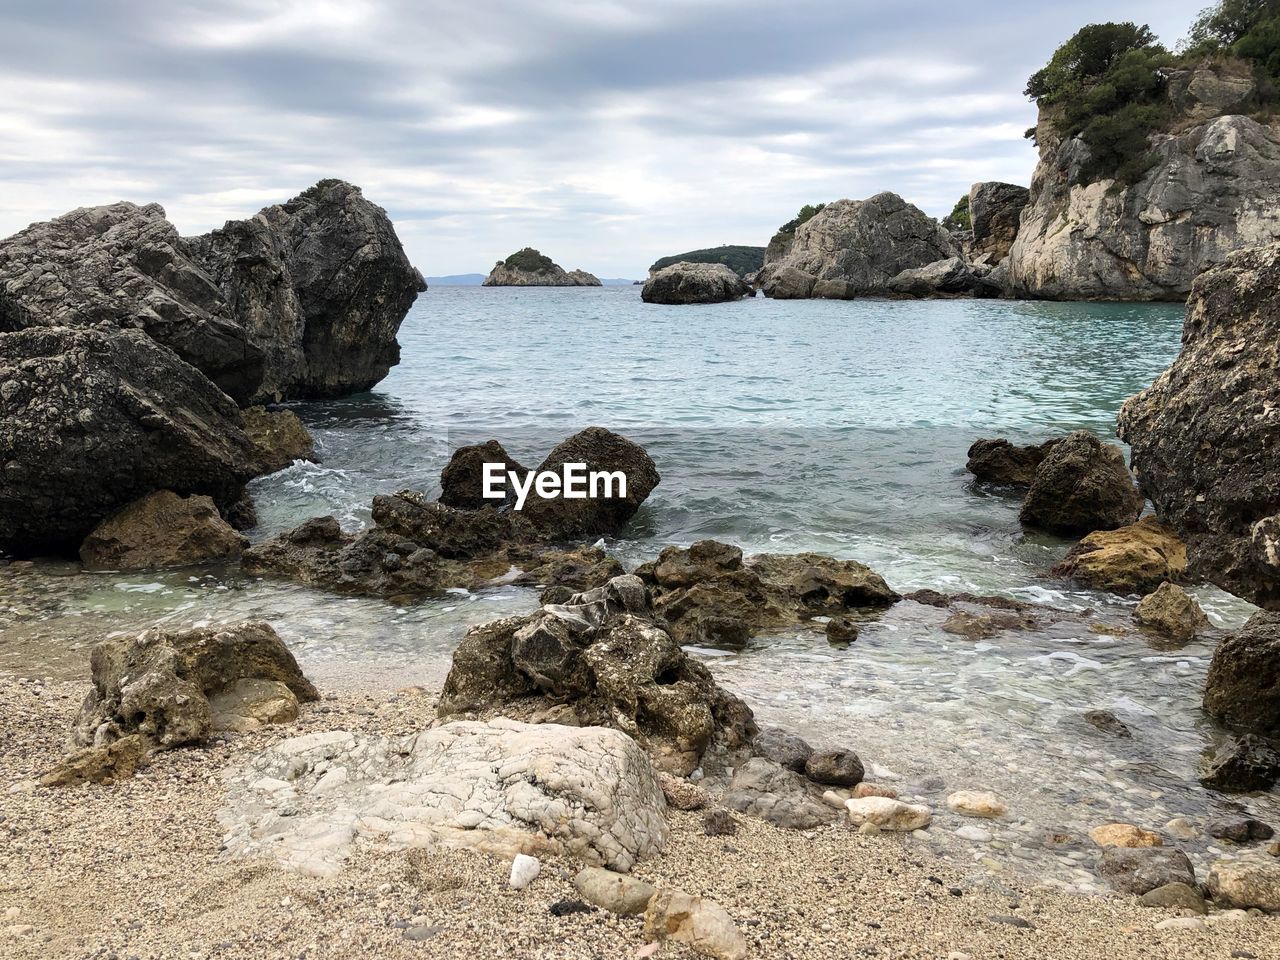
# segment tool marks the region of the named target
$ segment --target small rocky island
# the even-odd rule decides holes
[[[534,248],[526,247],[497,263],[483,282],[483,286],[602,286],[601,281],[593,275],[581,270],[566,271],[551,259]]]

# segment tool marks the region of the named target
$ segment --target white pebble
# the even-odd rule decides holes
[[[540,874],[541,864],[538,858],[519,853],[512,862],[509,884],[510,888],[514,890],[524,889]]]

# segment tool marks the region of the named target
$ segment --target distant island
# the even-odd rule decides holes
[[[602,286],[601,281],[593,275],[581,270],[566,271],[545,255],[533,248],[527,247],[496,263],[493,269],[483,282],[483,286]]]
[[[677,262],[723,264],[742,277],[758,272],[764,264],[765,248],[757,246],[737,245],[724,245],[717,247],[697,250],[661,258],[653,263],[649,269],[650,275]]]
[[[429,286],[479,286],[483,285],[487,275],[483,273],[466,273],[437,276],[430,276],[425,278]],[[604,286],[630,286],[639,282],[628,278],[600,278],[600,284]]]

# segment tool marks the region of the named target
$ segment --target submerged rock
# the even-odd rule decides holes
[[[268,410],[260,405],[243,410],[245,430],[253,445],[256,466],[255,472],[259,474],[274,473],[291,465],[296,461],[311,461],[315,460],[314,439],[295,412],[286,409]]]
[[[1055,444],[1038,467],[1019,514],[1022,524],[1062,534],[1083,534],[1091,531],[1112,529],[1136,522],[1144,502],[1125,463],[1123,453],[1117,446],[1104,444],[1087,431],[1075,431]]]
[[[497,263],[483,282],[483,286],[601,286],[600,280],[587,272],[579,270],[566,271],[534,248],[526,247]]]
[[[1184,852],[1170,847],[1112,847],[1104,849],[1098,864],[1098,872],[1114,890],[1136,896],[1142,896],[1170,884],[1179,883],[1194,887],[1196,883],[1194,868]]]
[[[472,510],[490,506],[496,507],[511,501],[515,495],[508,487],[506,500],[484,498],[484,464],[489,463],[500,464],[505,474],[514,472],[523,477],[529,470],[511,457],[497,440],[489,440],[482,443],[458,447],[441,473],[441,488],[440,503],[450,507]]]
[[[1280,613],[1263,611],[1253,615],[1241,630],[1224,638],[1216,647],[1207,676],[1203,704],[1207,713],[1234,728],[1267,736],[1280,737]]]
[[[1153,517],[1148,516],[1134,523],[1111,530],[1096,531],[1083,538],[1054,569],[1054,574],[1074,579],[1092,588],[1121,594],[1150,593],[1166,582],[1180,580],[1185,573],[1187,564],[1186,547],[1173,530]]]
[[[977,439],[969,448],[966,469],[980,481],[1010,485],[1029,486],[1032,482],[1037,468],[1059,439],[1053,439],[1037,445],[1017,446],[1003,438]]]
[[[1210,627],[1210,621],[1196,599],[1174,584],[1165,582],[1154,592],[1144,598],[1135,609],[1135,619],[1139,623],[1176,642],[1187,642]]]
[[[881,796],[867,796],[848,800],[845,805],[851,822],[856,826],[871,824],[881,830],[907,832],[926,828],[931,824],[932,812],[926,805],[909,804],[902,801]]]
[[[1227,743],[1203,764],[1200,780],[1203,785],[1223,793],[1239,793],[1260,790],[1268,790],[1280,780],[1280,753],[1265,740],[1251,733]]]
[[[164,489],[149,495],[123,508],[96,526],[80,546],[80,558],[86,568],[96,570],[143,570],[231,560],[239,557],[249,542],[222,519],[212,499],[196,495],[184,498]]]
[[[702,304],[727,302],[756,295],[754,289],[725,264],[693,263],[682,261],[668,266],[652,274],[645,283],[641,292],[642,300],[647,303],[668,304]]]

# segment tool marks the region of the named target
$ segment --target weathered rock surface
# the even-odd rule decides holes
[[[1029,486],[1032,482],[1037,468],[1058,440],[1054,439],[1037,445],[1018,446],[1003,438],[976,440],[969,449],[966,469],[980,481],[1006,485]]]
[[[92,745],[75,750],[56,764],[39,779],[40,785],[46,787],[74,786],[89,783],[110,783],[130,778],[144,761],[148,748],[148,740],[138,733],[101,745]]]
[[[838,299],[888,292],[888,282],[904,270],[923,267],[961,255],[959,250],[945,229],[937,222],[893,193],[881,193],[865,201],[839,200],[830,204],[798,228],[786,254],[767,261],[756,281],[766,296],[780,298],[802,298],[811,296]]]
[[[589,902],[620,916],[634,916],[643,914],[649,902],[657,891],[656,887],[640,879],[599,867],[587,866],[573,877],[574,888]]]
[[[1269,912],[1280,912],[1280,860],[1268,857],[1251,856],[1233,860],[1222,860],[1215,863],[1210,870],[1206,885],[1211,897],[1221,906],[1242,909],[1257,909]]]
[[[166,490],[150,494],[121,509],[96,526],[80,546],[80,559],[88,570],[142,570],[231,560],[239,557],[249,542],[222,519],[212,499],[197,495],[184,498]]]
[[[1136,896],[1141,896],[1173,883],[1181,883],[1194,887],[1196,883],[1194,869],[1190,861],[1182,851],[1171,847],[1143,847],[1133,848],[1112,846],[1104,850],[1098,864],[1098,872],[1114,890]]]
[[[1157,833],[1143,829],[1132,824],[1118,822],[1101,825],[1090,830],[1088,836],[1098,845],[1104,847],[1136,848],[1157,847],[1163,846],[1163,838]]]
[[[390,847],[471,846],[506,854],[566,854],[625,873],[640,859],[662,852],[668,840],[665,805],[647,757],[629,737],[610,729],[522,723],[500,717],[488,723],[459,721],[400,738],[336,731],[312,734],[279,742],[227,777],[228,805],[219,817],[228,831],[227,848],[233,855],[264,855],[276,858],[286,867],[322,876],[338,873],[358,836],[371,836]]]
[[[97,524],[120,507],[158,489],[210,496],[219,507],[228,508],[240,498],[245,481],[253,475],[252,448],[235,404],[196,369],[141,332],[40,327],[0,334],[0,491],[0,547],[17,553],[54,552],[73,553]]]
[[[314,440],[296,413],[288,409],[268,410],[260,405],[243,410],[245,430],[253,446],[256,467],[255,472],[259,474],[273,473],[291,465],[298,460],[311,461],[315,459]]]
[[[646,281],[641,292],[642,300],[647,303],[668,304],[702,304],[727,302],[755,295],[755,290],[725,264],[695,263],[683,261],[668,266],[652,274]]]
[[[1242,629],[1220,641],[1214,653],[1206,681],[1203,705],[1206,712],[1234,728],[1267,736],[1280,736],[1280,613],[1264,611],[1253,615]]]
[[[892,277],[885,283],[885,292],[899,296],[921,298],[937,298],[975,296],[998,296],[1001,291],[998,285],[986,281],[990,269],[977,268],[958,255],[922,266],[905,269]]]
[[[1273,468],[1280,390],[1275,373],[1280,361],[1280,243],[1232,254],[1227,263],[1197,277],[1187,308],[1181,354],[1154,384],[1125,403],[1119,418],[1120,436],[1132,446],[1134,466],[1145,494],[1153,501],[1158,514],[1187,540],[1192,568],[1225,589],[1266,608],[1280,608],[1280,473]]]
[[[931,824],[932,812],[928,807],[920,804],[909,804],[899,800],[875,795],[849,799],[845,804],[851,823],[857,826],[870,824],[881,830],[897,832],[907,832],[926,828]]]
[[[1182,579],[1187,567],[1186,547],[1173,530],[1151,515],[1136,522],[1111,530],[1096,531],[1083,538],[1054,569],[1054,574],[1074,579],[1092,588],[1123,594],[1146,594],[1158,589],[1162,583]]]
[[[489,440],[482,443],[463,446],[455,450],[441,474],[442,491],[439,501],[446,506],[471,510],[480,509],[486,506],[499,506],[514,498],[514,493],[506,486],[507,500],[489,499],[484,498],[484,464],[489,463],[501,464],[504,472],[515,472],[523,477],[529,470],[511,457],[497,440]]]
[[[804,763],[804,774],[815,783],[843,787],[852,787],[861,782],[865,774],[863,765],[859,757],[851,751],[840,749],[828,749],[813,752]]]
[[[762,728],[752,742],[753,753],[794,772],[803,773],[807,762],[814,752],[812,747],[802,738],[795,734],[782,728],[770,726]]]
[[[744,960],[749,955],[746,941],[727,912],[712,900],[665,888],[659,890],[650,901],[645,913],[644,934],[647,941],[660,943],[668,940],[686,944],[697,953],[720,960]]]
[[[1007,803],[996,794],[986,791],[960,790],[948,795],[946,802],[949,809],[963,816],[994,819],[1005,816],[1009,810]]]
[[[483,286],[601,286],[599,279],[584,271],[579,270],[567,271],[533,248],[524,248],[502,261],[498,261],[483,282]]]
[[[1203,785],[1223,793],[1238,793],[1269,789],[1280,780],[1280,752],[1264,739],[1253,734],[1247,734],[1225,744],[1203,764],[1200,780]]]
[[[1008,255],[1019,232],[1021,215],[1030,200],[1030,192],[1026,187],[1002,182],[980,182],[972,185],[969,195],[969,208],[973,234],[968,253],[971,261],[985,257],[991,265],[1000,264]]]
[[[1113,529],[1136,521],[1145,503],[1124,461],[1123,452],[1116,446],[1103,443],[1087,431],[1075,431],[1054,445],[1037,469],[1019,515],[1022,524],[1064,534],[1083,534],[1091,531]]]
[[[835,820],[836,811],[821,801],[821,792],[799,774],[763,757],[754,757],[736,767],[723,799],[725,807],[761,819],[773,825],[789,829],[808,829]]]
[[[1143,906],[1155,908],[1186,910],[1203,915],[1207,913],[1207,904],[1197,889],[1185,883],[1175,882],[1158,887],[1141,896],[1140,901]]]
[[[1174,584],[1165,582],[1139,603],[1135,611],[1135,620],[1140,624],[1153,630],[1161,635],[1177,642],[1187,642],[1210,627],[1209,619],[1196,599]]]

